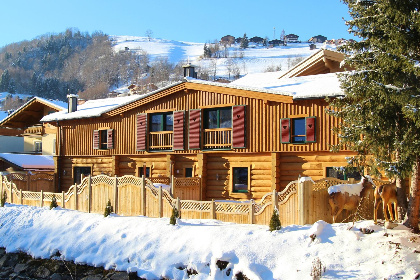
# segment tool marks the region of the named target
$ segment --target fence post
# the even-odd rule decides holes
[[[299,216],[299,225],[303,225],[309,223],[309,201],[310,199],[309,194],[309,190],[312,189],[313,182],[311,178],[309,177],[301,177],[298,182],[298,194]]]
[[[62,208],[65,208],[65,193],[66,192],[62,191]]]
[[[181,202],[178,196],[176,202],[176,206],[179,216],[180,219],[181,217]]]
[[[28,171],[27,176],[27,191],[30,191],[31,177],[31,175]]]
[[[145,179],[144,175],[142,175],[141,179],[141,212],[142,216],[146,216],[146,194],[145,183]]]
[[[1,192],[0,197],[3,197],[4,193],[3,180],[3,175],[0,175],[0,184]]]
[[[11,179],[10,188],[9,196],[10,198],[10,202],[12,205],[13,201],[13,182]]]
[[[74,200],[74,204],[75,204],[74,208],[76,208],[73,210],[78,210],[78,204],[77,206],[78,202],[77,188],[77,184],[74,184],[73,186]]]
[[[162,218],[163,216],[163,203],[162,190],[162,186],[160,186],[159,189],[158,197],[159,205],[159,218]]]
[[[91,213],[92,195],[91,177],[91,176],[89,173],[88,178],[88,213]]]
[[[212,219],[216,219],[216,208],[214,199],[212,199],[210,206],[210,218]]]
[[[20,204],[23,205],[23,198],[22,193],[22,189],[19,190],[20,200]]]
[[[40,205],[41,209],[44,205],[44,197],[43,190],[41,190],[40,195],[41,196],[40,199],[40,203],[41,207]]]
[[[114,190],[114,203],[115,207],[114,205],[115,212],[113,213],[118,214],[118,179],[116,175],[115,174]]]
[[[253,208],[254,202],[252,198],[249,203],[249,214],[250,224],[254,224],[254,206]]]
[[[278,194],[276,190],[274,188],[272,195],[272,201],[274,209],[272,210],[276,209],[279,210],[278,199]]]
[[[174,197],[174,192],[175,180],[174,175],[171,175],[171,193]]]

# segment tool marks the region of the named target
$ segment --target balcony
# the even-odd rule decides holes
[[[23,133],[23,136],[31,136],[35,135],[42,136],[44,133],[44,127],[41,125],[34,125],[36,126],[32,126],[25,129]]]
[[[230,128],[219,128],[217,129],[205,129],[204,132],[204,148],[207,149],[230,149],[232,145],[232,129]]]
[[[158,151],[159,150],[172,150],[173,146],[173,131],[160,131],[158,132],[150,132],[149,135],[149,149]]]

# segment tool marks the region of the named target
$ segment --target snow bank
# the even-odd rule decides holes
[[[0,208],[0,246],[5,247],[8,252],[24,251],[37,258],[48,258],[59,251],[63,259],[82,263],[125,271],[134,271],[141,277],[149,279],[160,279],[164,277],[172,279],[188,279],[186,271],[178,268],[191,268],[197,271],[198,275],[192,275],[190,279],[234,279],[236,273],[241,272],[250,279],[309,279],[313,259],[318,258],[326,265],[325,279],[413,279],[420,270],[420,254],[413,251],[420,250],[420,238],[412,234],[404,227],[400,225],[385,236],[382,228],[369,221],[357,223],[351,228],[346,224],[329,224],[323,221],[319,221],[313,225],[299,226],[295,225],[283,227],[280,231],[268,232],[268,226],[252,225],[240,225],[210,220],[180,220],[178,225],[173,226],[169,224],[169,218],[123,217],[112,215],[106,218],[99,214],[91,214],[58,208],[50,211],[48,207],[40,208],[7,204],[6,207]],[[221,272],[216,264],[217,260],[229,261],[228,267]],[[361,234],[359,227],[374,229],[373,234]],[[401,243],[400,249],[396,249],[395,243]],[[232,269],[229,276],[225,275],[228,269]],[[311,234],[315,234],[316,238],[312,241]]]

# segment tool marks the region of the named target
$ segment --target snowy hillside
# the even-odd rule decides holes
[[[303,226],[292,225],[273,232],[268,231],[268,226],[223,223],[215,220],[180,220],[178,225],[170,226],[168,218],[122,217],[114,215],[104,218],[103,215],[86,213],[58,208],[50,211],[48,207],[41,208],[8,204],[0,209],[0,247],[5,247],[8,252],[23,251],[37,258],[49,258],[58,252],[63,259],[96,266],[103,266],[107,269],[114,268],[121,271],[135,272],[141,277],[148,279],[236,279],[236,275],[241,273],[250,279],[314,279],[310,276],[313,262],[319,259],[325,269],[321,279],[418,279],[420,271],[420,237],[411,233],[406,227],[400,225],[389,231],[371,221],[343,224],[329,224],[323,221]],[[224,261],[227,266],[222,270],[217,266],[218,261]],[[188,277],[188,272],[194,273]]]
[[[239,45],[233,45],[228,50],[228,58],[220,58],[216,60],[217,64],[217,77],[228,77],[228,66],[232,68],[232,61],[239,68],[241,76],[248,74],[258,73],[262,73],[269,67],[281,67],[281,71],[287,71],[293,59],[298,58],[305,58],[322,48],[336,49],[336,45],[331,45],[317,44],[317,49],[310,50],[309,43],[291,43],[287,46],[280,46],[272,48],[263,47],[262,45],[256,45],[250,42],[250,47],[243,50],[239,48]],[[147,37],[119,36],[111,36],[114,43],[114,48],[117,52],[127,49],[138,52],[146,51],[152,60],[159,56],[168,57],[169,61],[175,64],[188,61],[194,65],[200,67],[205,67],[212,71],[215,68],[210,59],[201,59],[204,51],[204,43],[200,43],[182,42],[153,38],[149,41]]]

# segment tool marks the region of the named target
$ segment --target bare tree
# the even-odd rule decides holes
[[[152,41],[151,40],[153,37],[153,31],[151,29],[147,29],[145,33],[145,34],[148,39],[148,41]]]

